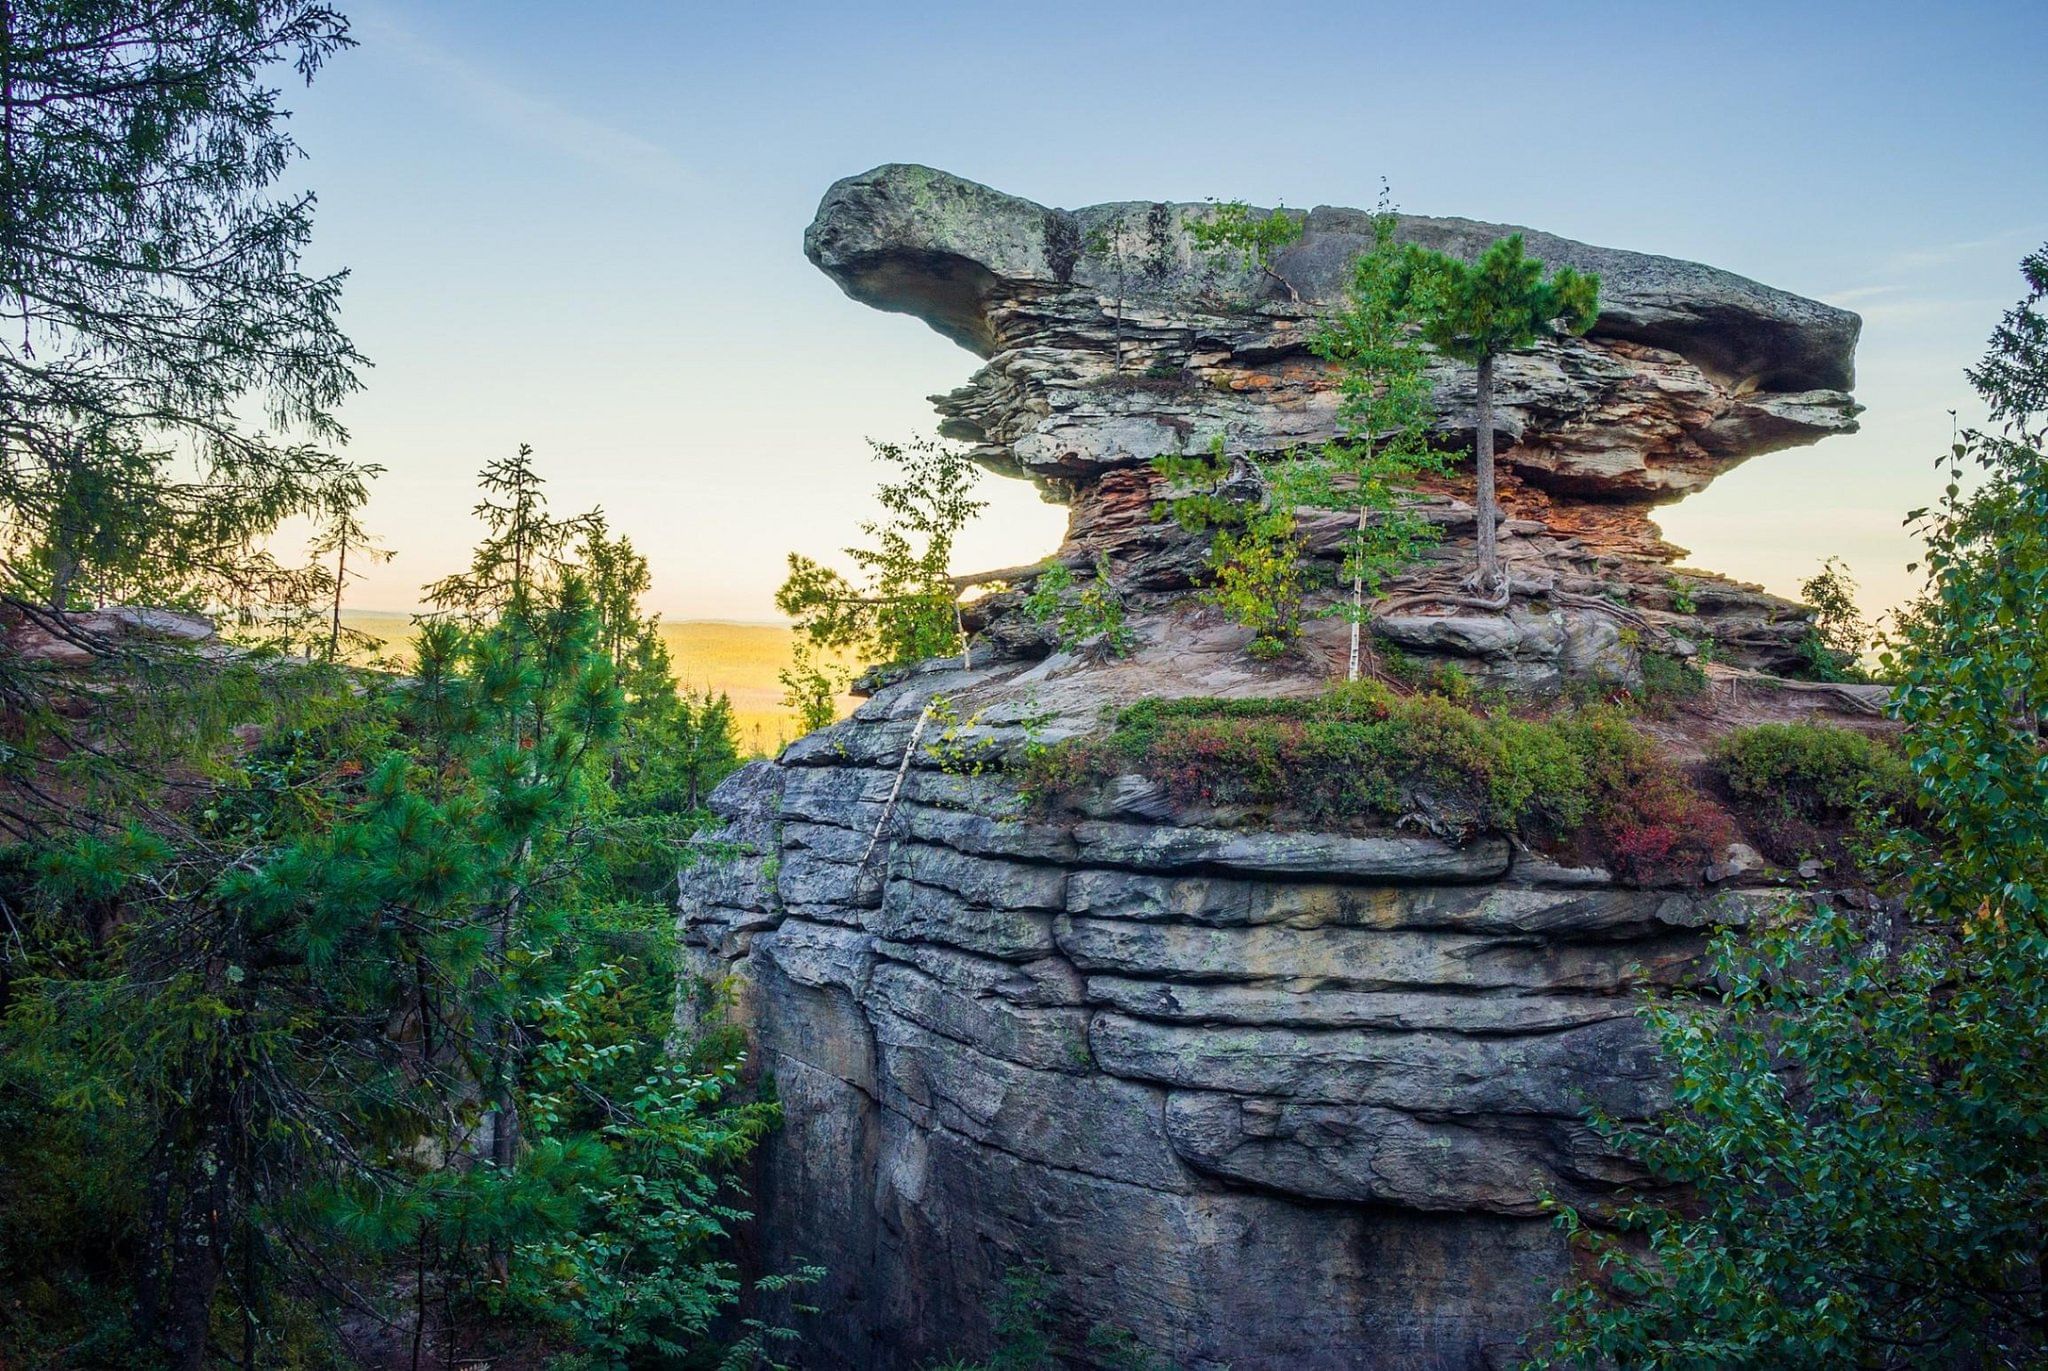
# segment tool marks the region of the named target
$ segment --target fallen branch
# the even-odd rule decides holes
[[[873,832],[856,871],[856,879],[863,873],[884,832],[908,770],[932,711],[932,702],[928,700],[921,711],[907,743],[892,784]]]

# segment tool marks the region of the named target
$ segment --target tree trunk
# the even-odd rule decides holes
[[[1489,355],[1479,361],[1477,369],[1477,423],[1476,444],[1477,536],[1480,590],[1491,594],[1501,582],[1500,561],[1497,542],[1498,502],[1496,486],[1492,400],[1494,358]]]
[[[214,1297],[222,1272],[231,1172],[225,1121],[219,1116],[223,1103],[216,1087],[207,1103],[204,1131],[188,1172],[181,1214],[171,1233],[170,1271],[166,1286],[161,1344],[174,1371],[200,1371],[205,1366]]]
[[[336,574],[330,621],[330,637],[328,647],[327,660],[331,664],[337,660],[344,586],[347,574],[346,563],[347,541],[344,535],[338,550]]]
[[[168,1132],[160,1136],[151,1154],[150,1174],[147,1184],[140,1248],[141,1256],[134,1291],[131,1327],[135,1341],[142,1346],[152,1345],[156,1339],[162,1293],[164,1256],[170,1225],[174,1166]]]
[[[1354,552],[1355,561],[1352,591],[1353,609],[1350,626],[1347,680],[1353,683],[1360,679],[1362,623],[1364,618],[1363,601],[1363,564],[1362,547],[1368,524],[1368,509],[1363,497],[1364,468],[1360,467],[1360,488],[1353,496],[1359,501]],[[1369,440],[1366,444],[1366,466],[1370,465],[1373,447]]]

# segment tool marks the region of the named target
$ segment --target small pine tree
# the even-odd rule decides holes
[[[1425,339],[1447,355],[1477,366],[1476,448],[1479,588],[1497,596],[1505,591],[1497,544],[1499,508],[1495,473],[1493,395],[1495,362],[1501,355],[1525,348],[1557,326],[1571,334],[1584,334],[1598,317],[1598,278],[1563,266],[1546,279],[1544,264],[1525,255],[1523,238],[1518,234],[1496,241],[1473,263],[1409,246],[1410,262]]]
[[[1335,364],[1339,374],[1341,436],[1314,456],[1287,466],[1280,498],[1293,503],[1354,513],[1357,520],[1347,536],[1342,574],[1352,593],[1348,604],[1339,608],[1351,626],[1347,679],[1358,680],[1361,668],[1361,638],[1368,597],[1378,596],[1386,578],[1403,567],[1439,535],[1435,526],[1413,514],[1403,499],[1416,476],[1444,470],[1444,458],[1428,442],[1434,411],[1426,354],[1416,338],[1414,259],[1394,241],[1398,218],[1384,190],[1372,220],[1373,245],[1353,261],[1345,304],[1327,319],[1313,342],[1318,354]]]

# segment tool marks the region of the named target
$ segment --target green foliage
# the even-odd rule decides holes
[[[1154,518],[1170,518],[1190,533],[1214,533],[1206,562],[1212,580],[1201,596],[1254,633],[1247,650],[1255,657],[1271,660],[1288,652],[1300,630],[1305,589],[1301,545],[1292,508],[1263,496],[1256,504],[1232,499],[1224,491],[1238,470],[1218,435],[1206,454],[1164,455],[1154,458],[1153,469],[1176,489],[1154,507]],[[1258,469],[1268,492],[1283,484],[1273,468]]]
[[[1053,624],[1061,650],[1072,652],[1098,642],[1111,656],[1127,657],[1135,645],[1135,634],[1126,622],[1122,598],[1117,592],[1107,555],[1098,555],[1092,581],[1076,591],[1073,572],[1060,562],[1045,562],[1032,589],[1020,608],[1029,622]]]
[[[739,1057],[720,1042],[701,1065],[649,1060],[649,1045],[619,1035],[631,1018],[616,1012],[624,974],[616,965],[595,967],[535,1007],[538,1040],[526,1113],[535,1150],[560,1142],[579,1164],[580,1174],[563,1176],[576,1212],[569,1219],[518,1248],[506,1299],[570,1333],[588,1366],[623,1367],[647,1355],[676,1359],[700,1348],[742,1289],[737,1269],[721,1255],[722,1239],[747,1215],[724,1200],[725,1180],[779,1115],[772,1101],[737,1102]],[[597,1148],[573,1146],[595,1136]]]
[[[307,80],[348,42],[346,21],[331,7],[306,0],[203,0],[171,7],[55,0],[22,0],[7,7],[0,37],[0,113],[7,131],[0,289],[15,304],[16,325],[0,343],[0,522],[7,570],[0,597],[53,609],[127,600],[251,615],[306,611],[326,599],[325,572],[279,562],[266,540],[286,519],[360,507],[370,469],[351,466],[325,449],[346,438],[333,411],[358,385],[362,359],[336,324],[343,274],[306,276],[299,264],[312,227],[313,196],[271,193],[296,156],[272,73],[283,63]]]
[[[1544,263],[1526,255],[1522,236],[1518,234],[1495,241],[1474,263],[1411,247],[1409,266],[1423,312],[1423,337],[1445,354],[1472,364],[1529,346],[1556,327],[1574,335],[1586,332],[1598,318],[1598,278],[1563,266],[1546,277]]]
[[[890,666],[966,651],[950,564],[958,532],[986,505],[971,496],[977,470],[963,452],[927,439],[906,444],[870,442],[877,460],[899,467],[902,479],[882,482],[876,496],[888,517],[861,524],[869,544],[844,550],[858,570],[858,581],[796,552],[788,556],[789,574],[775,600],[814,647],[851,650]]]
[[[1731,792],[1744,800],[1771,807],[1779,816],[1817,823],[1840,823],[1873,806],[1903,813],[1912,803],[1917,788],[1911,770],[1899,752],[1886,742],[1849,729],[1806,723],[1783,723],[1737,729],[1716,741],[1710,759]]]
[[[782,703],[796,715],[803,732],[813,732],[832,724],[837,716],[837,697],[845,691],[849,681],[845,670],[821,658],[806,641],[800,640],[793,645],[791,665],[778,671],[778,679],[784,687]]]
[[[1356,523],[1347,535],[1342,577],[1353,588],[1350,601],[1337,607],[1353,626],[1349,680],[1359,678],[1361,634],[1368,599],[1379,595],[1387,578],[1406,567],[1440,535],[1435,526],[1413,513],[1404,499],[1419,475],[1444,471],[1445,457],[1430,446],[1428,434],[1435,418],[1427,355],[1416,339],[1414,257],[1394,242],[1398,218],[1384,192],[1372,220],[1373,245],[1352,262],[1345,305],[1325,320],[1312,343],[1317,354],[1336,364],[1342,398],[1338,414],[1343,435],[1310,457],[1287,464],[1276,503],[1355,513]]]
[[[522,476],[469,575],[480,609],[423,625],[405,682],[314,673],[325,685],[177,811],[138,811],[133,822],[17,849],[0,860],[11,915],[0,986],[0,1175],[35,1157],[36,1186],[0,1185],[0,1232],[40,1236],[0,1243],[0,1285],[28,1273],[71,1337],[99,1340],[105,1362],[198,1365],[222,1325],[271,1365],[310,1352],[279,1341],[338,1283],[407,1295],[382,1312],[414,1321],[432,1352],[455,1356],[465,1322],[525,1316],[549,1325],[607,1366],[639,1349],[695,1341],[735,1293],[712,1247],[736,1214],[719,1189],[770,1116],[734,1098],[736,1060],[726,1054],[683,1066],[661,1060],[674,980],[669,884],[708,788],[738,760],[724,701],[680,696],[633,601],[645,579],[630,545],[593,533],[590,565],[534,557],[539,541],[505,532],[551,526],[535,481]],[[31,1347],[0,1314],[0,1353]],[[55,1216],[93,1248],[66,1242],[46,1224]]]
[[[1640,1129],[1604,1125],[1611,1139],[1690,1192],[1685,1205],[1632,1205],[1617,1236],[1566,1210],[1561,1219],[1599,1273],[1559,1294],[1559,1324],[1542,1363],[1676,1367],[2036,1365],[2048,1354],[2040,1263],[2048,1206],[2048,906],[2048,774],[2041,726],[2048,690],[2048,458],[2042,454],[2048,251],[2027,260],[2029,294],[1994,335],[1992,355],[1972,374],[2001,433],[1970,432],[1944,461],[1951,476],[1939,508],[1914,514],[1928,549],[1928,589],[1888,652],[1905,766],[1860,755],[1855,744],[1778,731],[1728,749],[1745,787],[1797,776],[1813,790],[1776,798],[1795,811],[1913,785],[1916,823],[1884,834],[1881,867],[1904,897],[1905,919],[1864,921],[1831,909],[1790,910],[1778,925],[1717,943],[1718,1012],[1673,1004],[1650,1017],[1674,1073],[1674,1106]],[[1966,459],[1981,468],[1981,483],[1966,495],[1960,479]]]
[[[1662,652],[1640,651],[1636,656],[1642,684],[1633,693],[1640,704],[1650,713],[1669,714],[1671,705],[1696,699],[1706,691],[1708,683],[1706,675],[1697,661]]]
[[[1863,682],[1871,678],[1860,662],[1871,637],[1871,629],[1856,605],[1857,585],[1838,558],[1829,557],[1819,572],[1801,583],[1801,597],[1813,611],[1812,627],[1799,647],[1810,677],[1820,681]]]
[[[1001,761],[995,750],[996,739],[980,731],[981,717],[979,712],[963,718],[950,696],[935,692],[926,705],[927,726],[933,730],[931,741],[925,745],[943,773],[975,778],[994,770]]]
[[[2038,1358],[2032,1270],[2042,1212],[2036,1136],[2045,1099],[2039,1068],[2013,1056],[2038,1039],[2044,982],[2037,953],[2025,979],[2006,980],[1982,943],[1953,958],[1931,939],[1892,949],[1849,916],[1824,909],[1718,945],[1710,975],[1723,988],[1717,1020],[1684,1003],[1648,1011],[1675,1081],[1675,1103],[1651,1131],[1602,1126],[1660,1177],[1692,1189],[1686,1211],[1640,1203],[1618,1216],[1621,1230],[1642,1235],[1640,1248],[1565,1213],[1564,1231],[1593,1254],[1600,1276],[1560,1296],[1560,1334],[1538,1363],[1659,1367],[2022,1365]]]
[[[1108,735],[1073,740],[1048,749],[1032,763],[1032,791],[1045,797],[1132,772],[1157,781],[1180,806],[1247,808],[1277,823],[1420,826],[1454,841],[1496,831],[1586,854],[1638,882],[1690,878],[1730,837],[1727,824],[1619,711],[1601,707],[1544,721],[1478,713],[1440,695],[1397,696],[1373,681],[1344,684],[1312,700],[1146,699],[1121,711]]]
[[[956,1359],[935,1367],[931,1371],[1049,1371],[1065,1362],[1052,1327],[1050,1303],[1053,1279],[1051,1270],[1043,1262],[1027,1262],[1006,1269],[989,1310],[994,1349],[988,1359],[974,1364]],[[1089,1329],[1085,1347],[1089,1363],[1118,1371],[1164,1371],[1171,1363],[1155,1355],[1127,1329],[1099,1324]]]
[[[1269,271],[1272,253],[1294,242],[1301,236],[1305,224],[1282,208],[1260,213],[1241,200],[1215,203],[1206,217],[1189,219],[1188,228],[1192,241],[1199,250],[1210,253],[1235,254],[1245,268]]]
[[[1292,511],[1278,506],[1269,506],[1249,515],[1240,527],[1218,531],[1211,549],[1211,568],[1216,581],[1204,596],[1233,620],[1254,632],[1246,651],[1258,659],[1271,660],[1286,654],[1300,633],[1304,587],[1301,545]]]
[[[1674,576],[1667,578],[1666,586],[1669,592],[1672,612],[1683,615],[1691,615],[1697,613],[1698,605],[1693,593],[1695,588],[1693,582],[1681,577]]]
[[[1387,677],[1411,690],[1437,695],[1457,705],[1469,707],[1475,702],[1477,692],[1469,676],[1454,663],[1439,659],[1425,660],[1394,649],[1387,649],[1382,652],[1382,663]]]
[[[1170,495],[1154,504],[1151,514],[1154,520],[1170,519],[1189,533],[1201,533],[1237,527],[1245,520],[1244,505],[1226,494],[1224,488],[1238,473],[1238,464],[1226,452],[1223,436],[1218,434],[1205,451],[1182,454],[1162,454],[1152,459],[1151,468],[1170,488]]]
[[[602,550],[606,545],[604,527],[595,514],[557,520],[548,513],[543,479],[537,471],[531,446],[521,443],[512,458],[490,460],[478,475],[483,495],[472,511],[487,531],[474,550],[470,570],[440,579],[424,588],[424,600],[435,608],[456,614],[473,627],[508,611],[525,612],[528,600],[566,568],[578,537],[594,530]],[[596,569],[604,574],[602,559]]]

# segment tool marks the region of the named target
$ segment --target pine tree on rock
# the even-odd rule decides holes
[[[1563,266],[1546,279],[1544,263],[1525,254],[1523,238],[1518,234],[1497,241],[1475,262],[1470,263],[1439,253],[1411,247],[1423,320],[1423,337],[1446,355],[1477,366],[1476,468],[1479,567],[1476,588],[1501,598],[1506,590],[1497,544],[1498,505],[1494,459],[1493,388],[1495,360],[1503,354],[1523,349],[1557,328],[1582,336],[1598,318],[1598,277]]]

